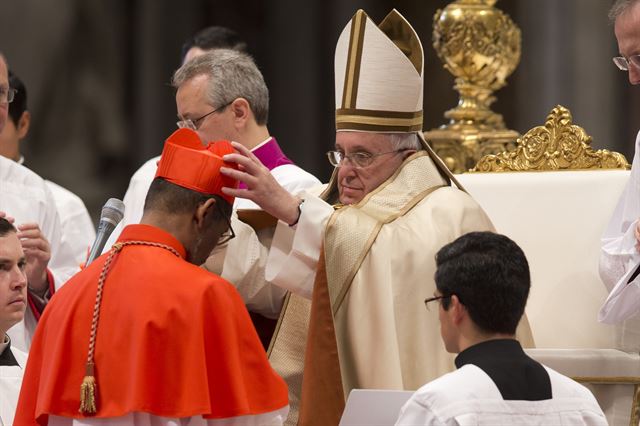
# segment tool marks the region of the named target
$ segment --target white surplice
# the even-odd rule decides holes
[[[48,265],[54,279],[55,288],[59,288],[64,282],[79,270],[79,265],[69,244],[63,240],[63,233],[55,201],[51,192],[44,180],[32,171],[13,161],[0,156],[0,210],[14,218],[16,226],[27,223],[37,223],[50,245],[51,253],[51,258]],[[9,332],[14,347],[27,352],[35,329],[36,321],[31,309],[27,309],[24,321],[11,328]]]
[[[606,426],[608,424],[604,415],[593,395],[585,387],[547,367],[552,389],[552,399],[536,401],[504,400],[497,386],[483,370],[473,364],[467,364],[456,371],[445,375],[421,387],[402,408],[396,426],[456,426],[537,425],[541,426],[556,425]]]
[[[120,426],[124,425],[137,426],[279,426],[283,424],[288,414],[288,407],[275,411],[258,415],[219,419],[205,419],[201,416],[197,416],[185,418],[171,418],[156,416],[146,413],[138,412],[115,418],[91,419],[73,419],[56,416],[50,416],[48,426]]]
[[[10,350],[13,354],[18,364],[17,366],[0,366],[0,426],[8,426],[13,425],[13,421],[21,386],[23,375],[27,360],[27,354],[15,348],[9,346],[7,340],[4,343],[0,343],[0,354],[5,350]]]
[[[640,132],[636,139],[636,147],[629,180],[620,198],[610,221],[602,238],[602,248],[599,266],[600,276],[610,293],[599,313],[598,319],[602,322],[611,324],[620,323],[640,313],[640,276],[629,282],[630,276],[636,268],[640,267],[640,253],[636,248],[637,241],[634,232],[640,216]]]
[[[62,242],[70,247],[73,252],[75,260],[79,266],[86,261],[90,248],[94,241],[96,236],[95,228],[92,220],[82,199],[75,194],[63,187],[51,181],[45,181],[53,196],[58,212],[62,229]]]

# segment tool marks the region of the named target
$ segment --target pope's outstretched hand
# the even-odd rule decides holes
[[[220,169],[221,173],[232,178],[245,183],[246,189],[223,187],[222,191],[226,194],[236,197],[243,198],[253,201],[265,211],[283,222],[290,224],[297,222],[299,211],[298,207],[302,199],[291,194],[280,185],[271,174],[268,168],[264,166],[256,156],[240,143],[232,142],[233,146],[239,153],[227,154],[222,158],[227,162],[232,162],[238,164],[238,170],[226,167]]]

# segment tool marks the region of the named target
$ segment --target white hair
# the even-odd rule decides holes
[[[421,145],[417,133],[387,133],[388,136],[394,150],[402,150],[406,149],[421,150]]]

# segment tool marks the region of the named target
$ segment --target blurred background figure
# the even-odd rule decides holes
[[[90,216],[82,200],[76,195],[53,182],[44,180],[53,195],[62,228],[61,240],[72,249],[75,261],[79,265],[85,261],[90,247],[94,240],[96,235],[94,226]],[[31,123],[31,116],[27,105],[27,90],[21,79],[9,70],[9,85],[15,92],[14,99],[9,105],[8,119],[4,128],[0,135],[0,155],[26,166],[29,164],[21,153],[22,142],[28,135]]]
[[[182,47],[181,54],[181,65],[197,56],[201,55],[210,49],[222,48],[234,50],[247,53],[247,45],[233,29],[221,26],[210,26],[201,30],[192,37],[186,40]]]
[[[5,217],[16,224],[18,238],[26,257],[24,270],[27,280],[28,300],[30,308],[22,321],[12,328],[9,333],[15,347],[27,352],[39,317],[52,294],[73,274],[79,269],[72,251],[66,242],[62,241],[62,231],[53,195],[40,176],[10,159],[0,156],[0,217]],[[0,133],[8,123],[8,107],[14,99],[16,91],[9,86],[8,68],[5,57],[0,52]]]

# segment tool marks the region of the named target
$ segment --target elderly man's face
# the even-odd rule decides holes
[[[0,55],[0,91],[8,91],[9,87],[8,74],[7,66],[3,58]],[[2,131],[5,125],[7,119],[8,113],[8,102],[0,102],[0,132]]]
[[[233,119],[234,117],[229,107],[225,108],[218,108],[217,111],[210,114],[218,105],[212,106],[209,102],[206,96],[209,82],[209,77],[205,75],[198,75],[193,78],[183,83],[178,89],[176,95],[176,100],[178,116],[181,120],[191,119],[197,127],[196,131],[204,143],[221,140],[235,141],[242,143],[238,137],[238,133],[235,129]]]
[[[388,135],[377,133],[342,131],[336,133],[336,150],[347,156],[360,152],[375,156],[371,164],[366,167],[356,167],[349,159],[344,159],[338,169],[338,179],[339,201],[344,204],[354,204],[359,202],[369,193],[385,181],[398,169],[404,158],[399,152],[393,152],[393,147]]]
[[[615,20],[615,33],[618,43],[619,53],[627,59],[631,56],[640,54],[640,3],[637,2]],[[634,64],[630,62],[628,74],[630,83],[634,85],[640,84],[640,68]]]
[[[22,320],[26,308],[27,300],[27,284],[24,269],[26,262],[24,254],[19,240],[15,232],[10,232],[0,238],[0,332],[5,332],[11,327]]]

